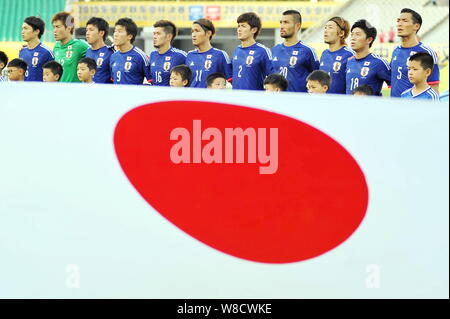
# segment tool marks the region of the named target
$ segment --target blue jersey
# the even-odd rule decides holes
[[[208,75],[216,72],[224,73],[227,79],[231,79],[232,75],[231,61],[230,60],[228,54],[224,51],[215,48],[211,48],[211,49],[205,52],[200,53],[198,49],[188,52],[186,59],[186,65],[192,70],[193,76],[190,87],[205,88],[207,87],[206,83],[206,79]]]
[[[432,100],[439,101],[439,96],[436,91],[435,91],[430,87],[427,88],[427,89],[418,94],[414,95],[412,91],[414,89],[412,88],[408,89],[404,91],[401,95],[401,98],[423,99],[428,99]]]
[[[30,50],[26,47],[22,48],[19,53],[19,58],[23,59],[28,65],[27,70],[25,74],[25,81],[43,81],[43,72],[42,67],[45,63],[49,61],[54,60],[54,56],[52,50],[47,47],[43,44],[39,43],[35,48]]]
[[[272,54],[273,58],[272,62],[274,71],[283,75],[288,81],[288,87],[287,91],[296,92],[307,92],[306,81],[307,76],[313,71],[319,69],[319,61],[316,53],[314,49],[305,44],[301,40],[298,43],[292,46],[287,46],[283,44],[279,44],[272,48]]]
[[[112,83],[110,59],[115,50],[112,47],[104,46],[102,48],[95,50],[89,48],[86,53],[86,57],[91,58],[96,61],[97,66],[96,73],[93,78],[94,83]]]
[[[153,85],[160,86],[169,86],[170,75],[170,71],[173,67],[178,65],[185,64],[187,53],[184,51],[174,48],[170,48],[166,53],[161,54],[157,51],[151,52],[150,57],[150,64],[151,80]]]
[[[342,94],[346,94],[346,74],[347,60],[356,53],[345,46],[336,51],[332,52],[328,49],[323,52],[320,61],[320,69],[328,73],[331,78],[331,82],[330,87],[327,93]]]
[[[260,90],[264,90],[264,86],[263,83],[266,76],[273,73],[272,64],[272,56],[270,50],[259,42],[247,47],[238,46],[233,53],[232,64],[233,75],[232,88],[235,89]]]
[[[371,53],[364,58],[358,59],[354,56],[348,59],[346,74],[346,94],[352,94],[353,89],[359,86],[368,85],[373,89],[374,95],[381,96],[381,91],[383,83],[384,82],[390,83],[391,75],[391,70],[387,61],[376,54]]]
[[[117,51],[113,53],[110,59],[111,72],[113,78],[114,84],[143,84],[144,77],[150,79],[149,58],[142,50],[134,46],[132,49],[124,53]]]
[[[408,78],[408,73],[407,62],[410,56],[416,53],[420,52],[424,52],[430,54],[433,58],[434,62],[434,66],[432,74],[428,78],[428,85],[438,84],[440,79],[440,75],[438,63],[438,59],[436,53],[430,48],[426,46],[419,42],[419,44],[413,47],[409,48],[404,48],[401,46],[396,47],[393,52],[391,62],[392,75],[391,76],[391,97],[399,97],[406,90],[412,87],[413,85]]]

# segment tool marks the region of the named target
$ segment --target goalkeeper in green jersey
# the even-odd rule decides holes
[[[74,31],[75,29],[73,16],[66,12],[58,12],[52,19],[53,31],[56,42],[57,41],[54,47],[54,52],[55,60],[63,66],[63,74],[60,80],[62,82],[80,82],[77,75],[77,69],[78,61],[86,55],[86,52],[89,46],[85,41],[73,38]]]

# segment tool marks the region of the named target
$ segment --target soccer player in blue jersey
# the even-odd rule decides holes
[[[133,43],[136,37],[138,30],[136,23],[131,18],[121,18],[115,23],[114,40],[114,44],[118,50],[110,57],[110,63],[114,84],[143,84],[145,77],[147,80],[151,79],[149,58],[142,50],[133,45]]]
[[[176,36],[177,32],[176,26],[170,21],[165,20],[161,20],[154,23],[153,44],[157,50],[150,53],[150,63],[151,81],[153,85],[160,86],[169,86],[170,75],[170,71],[174,66],[185,64],[186,57],[187,53],[186,52],[173,47],[172,44]]]
[[[418,52],[425,52],[429,54],[433,57],[434,63],[433,71],[428,79],[428,83],[437,93],[439,88],[440,76],[437,54],[432,49],[418,41],[417,36],[416,36],[422,24],[422,17],[416,12],[407,8],[402,9],[399,17],[397,20],[397,34],[401,39],[401,44],[393,52],[391,60],[391,67],[392,71],[391,80],[391,97],[400,97],[401,93],[413,86],[408,79],[408,71],[407,62],[410,56]]]
[[[215,32],[215,28],[212,22],[206,19],[199,19],[193,23],[191,30],[192,42],[197,49],[188,52],[186,59],[186,65],[189,66],[193,74],[193,77],[191,83],[191,87],[202,88],[207,88],[206,79],[208,75],[217,72],[225,73],[227,80],[231,80],[232,75],[231,62],[227,53],[226,52],[212,47],[210,42]]]
[[[350,26],[349,22],[341,17],[334,17],[329,19],[325,26],[324,33],[324,42],[328,44],[329,48],[323,51],[320,61],[320,69],[328,73],[331,78],[331,85],[326,93],[342,94],[346,94],[346,68],[348,59],[356,53],[346,46],[346,38],[348,37],[350,30]]]
[[[97,67],[93,80],[96,83],[112,83],[110,63],[110,58],[114,52],[113,48],[106,45],[105,41],[108,35],[109,25],[107,21],[102,18],[96,17],[91,17],[86,24],[86,40],[91,47],[86,51],[86,57],[96,61]]]
[[[274,71],[283,75],[288,81],[289,85],[287,91],[296,92],[307,92],[306,83],[307,76],[313,71],[319,69],[319,61],[315,50],[301,41],[299,41],[298,34],[301,28],[302,18],[300,12],[293,10],[283,12],[280,22],[280,36],[284,38],[284,42],[272,48],[273,64]]]
[[[374,95],[381,96],[381,90],[384,82],[390,83],[391,75],[391,70],[387,61],[377,55],[370,53],[370,49],[377,35],[377,30],[367,21],[363,19],[354,23],[351,29],[351,48],[355,51],[355,55],[348,59],[346,73],[346,94],[352,94],[352,91],[358,86],[366,84],[371,86],[374,91]]]
[[[429,54],[425,52],[420,52],[413,55],[409,58],[408,65],[408,76],[409,80],[413,85],[413,87],[406,90],[401,94],[401,98],[428,99],[439,101],[439,95],[433,88],[428,85],[427,80],[432,73],[434,65],[434,58]]]
[[[22,25],[22,39],[27,42],[27,46],[22,48],[19,53],[19,57],[27,63],[28,67],[25,76],[25,81],[42,81],[43,74],[42,67],[48,61],[54,60],[54,56],[52,50],[40,42],[40,39],[45,29],[45,24],[43,20],[37,17],[31,16],[25,19]]]
[[[264,80],[266,76],[273,73],[272,64],[272,58],[270,49],[255,41],[261,29],[262,24],[260,19],[254,12],[249,12],[240,15],[237,19],[238,26],[237,31],[238,37],[242,44],[236,48],[232,56],[233,81],[232,84],[233,89],[264,90]]]

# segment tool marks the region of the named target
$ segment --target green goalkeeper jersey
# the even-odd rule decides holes
[[[79,60],[84,57],[89,46],[86,42],[78,39],[73,39],[64,45],[62,45],[60,41],[57,41],[55,45],[53,50],[54,52],[55,60],[62,65],[63,69],[63,74],[59,82],[80,82],[77,75],[77,65]]]

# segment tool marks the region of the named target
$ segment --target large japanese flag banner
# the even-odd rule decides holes
[[[365,97],[253,92],[101,85],[24,83],[4,83],[0,90],[0,298],[448,298],[449,242],[449,132],[448,103]]]

